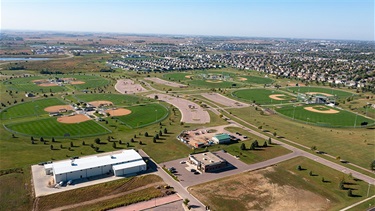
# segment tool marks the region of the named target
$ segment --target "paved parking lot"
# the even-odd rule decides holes
[[[166,169],[172,167],[176,168],[177,173],[175,173],[183,187],[193,186],[194,185],[210,181],[235,174],[237,174],[247,170],[248,169],[248,165],[237,159],[228,153],[222,152],[223,151],[213,152],[213,153],[222,158],[228,161],[229,164],[228,167],[220,171],[195,174],[189,170],[194,167],[187,163],[183,164],[179,163],[182,161],[187,161],[189,158],[185,158],[167,162],[160,165],[165,165]]]

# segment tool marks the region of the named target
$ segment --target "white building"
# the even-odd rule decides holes
[[[111,175],[120,176],[124,175],[137,173],[143,171],[147,169],[146,164],[141,156],[134,150],[123,150],[115,153],[104,155],[89,156],[77,159],[60,161],[44,166],[47,174],[53,174],[55,183],[59,183],[61,181],[65,181],[78,179],[107,174]]]

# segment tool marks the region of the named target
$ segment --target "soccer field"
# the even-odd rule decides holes
[[[239,90],[232,93],[233,96],[241,100],[248,102],[254,102],[261,105],[278,104],[286,103],[293,99],[294,97],[288,95],[282,92],[276,90],[260,89],[246,89],[242,90]]]

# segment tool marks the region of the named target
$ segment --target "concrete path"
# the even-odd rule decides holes
[[[135,211],[144,210],[152,208],[160,207],[163,205],[178,201],[180,202],[180,206],[182,209],[182,200],[177,194],[173,194],[165,197],[157,198],[147,201],[129,205],[130,206],[121,207],[113,209],[111,210],[114,211]]]
[[[350,209],[356,206],[369,200],[373,198],[375,198],[375,195],[372,196],[356,203],[352,205],[342,209],[339,211],[345,211]]]

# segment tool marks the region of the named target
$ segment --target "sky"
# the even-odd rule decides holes
[[[374,0],[1,0],[1,29],[59,31],[100,32],[110,32],[152,34],[197,35],[227,36],[267,37],[290,38],[333,39],[360,40],[374,40],[374,9]]]

